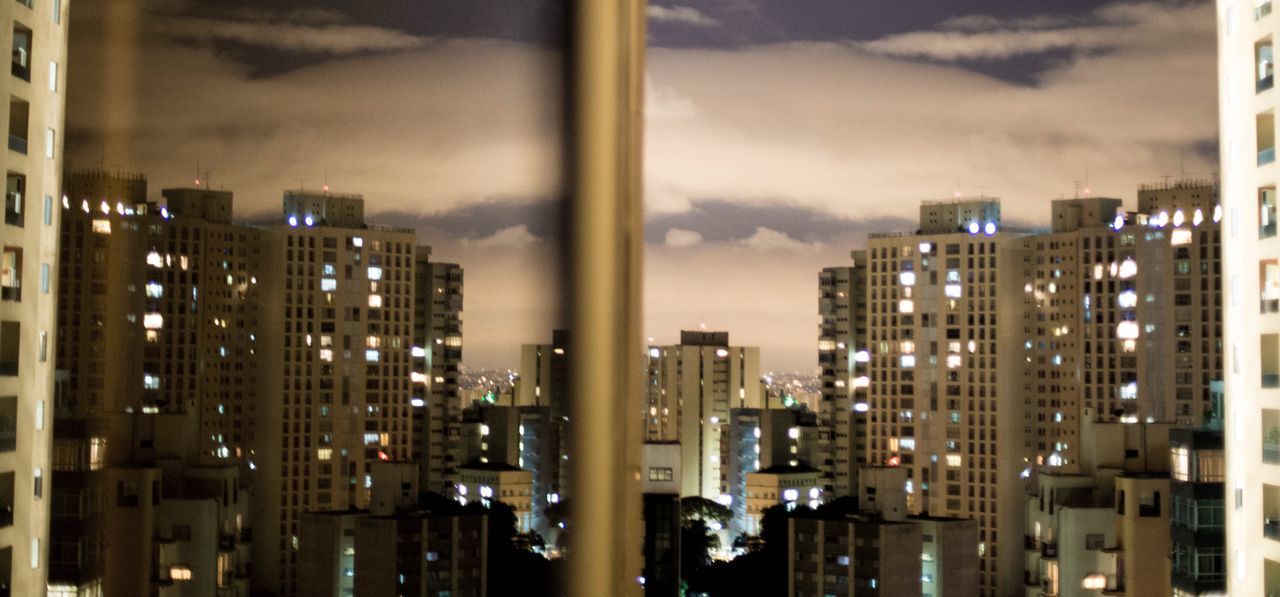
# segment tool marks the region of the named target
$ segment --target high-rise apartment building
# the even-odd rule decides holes
[[[1216,214],[1217,186],[1209,181],[1182,181],[1140,187],[1138,212],[1125,212],[1120,199],[1090,198],[1053,201],[1051,231],[1024,237],[1020,240],[1032,263],[1032,277],[1024,288],[1027,337],[1023,352],[1029,357],[1027,401],[1028,452],[1038,466],[1075,467],[1083,409],[1133,420],[1158,420],[1198,427],[1210,405],[1210,387],[1222,374],[1220,275],[1220,226]]]
[[[1277,92],[1274,88],[1274,46],[1280,34],[1280,15],[1273,14],[1270,0],[1219,0],[1216,4],[1218,38],[1219,116],[1222,206],[1226,230],[1222,246],[1224,310],[1223,340],[1226,345],[1224,447],[1226,457],[1228,594],[1238,595],[1280,593],[1280,532],[1267,521],[1280,520],[1280,458],[1267,458],[1267,449],[1280,446],[1280,439],[1269,437],[1268,429],[1280,419],[1280,303],[1280,246],[1277,242],[1277,185],[1280,175],[1276,160],[1276,122]]]
[[[650,349],[649,386],[658,390],[649,392],[650,400],[657,400],[647,405],[646,418],[651,435],[648,441],[679,441],[682,451],[682,495],[725,501],[728,493],[728,456],[724,451],[729,433],[731,408],[761,408],[763,400],[759,369],[759,348],[730,346],[728,332],[681,331],[681,344]],[[675,425],[655,425],[653,419],[674,414]],[[667,430],[660,435],[653,435],[657,429]]]
[[[868,406],[866,393],[870,384],[866,369],[869,362],[866,301],[867,251],[853,251],[852,256],[854,266],[826,268],[819,274],[819,327],[818,356],[821,373],[821,399],[818,407],[821,457],[813,464],[823,471],[826,478],[826,491],[833,496],[851,495],[856,485],[856,471],[867,464],[867,432]]]
[[[569,444],[567,433],[569,418],[569,382],[570,361],[569,350],[570,339],[568,330],[553,330],[551,344],[522,345],[520,375],[514,388],[515,405],[523,407],[533,406],[546,408],[549,415],[547,435],[539,441],[548,451],[553,462],[545,489],[553,500],[557,500],[567,493],[569,468],[567,461]]]
[[[1021,235],[1001,228],[999,201],[985,198],[950,202],[925,202],[920,209],[920,228],[914,232],[872,235],[869,239],[867,284],[869,371],[868,461],[901,467],[908,469],[906,486],[911,513],[975,519],[978,525],[979,576],[983,595],[1004,595],[1021,585],[1021,552],[1005,529],[1021,529],[1024,458],[1023,355],[1021,304],[1028,263],[1017,243]]]
[[[417,249],[413,231],[369,226],[363,220],[363,198],[356,195],[289,193],[284,198],[283,222],[262,226],[261,268],[258,276],[263,317],[257,338],[260,392],[256,416],[255,447],[250,455],[254,485],[254,590],[282,594],[296,594],[300,513],[361,508],[368,504],[373,462],[410,460],[412,452],[413,395],[411,373],[419,359],[413,357]]]
[[[50,590],[86,593],[247,594],[248,500],[241,465],[249,437],[246,426],[253,406],[256,313],[253,308],[254,230],[230,225],[231,194],[200,189],[165,190],[172,208],[146,201],[146,181],[140,176],[84,171],[68,175],[61,210],[62,249],[59,258],[57,356],[61,390],[54,408]]]
[[[413,331],[414,359],[423,369],[413,377],[421,393],[413,414],[414,445],[413,460],[419,463],[423,485],[433,491],[446,492],[450,482],[449,477],[461,462],[458,431],[464,406],[458,383],[462,356],[463,269],[457,264],[431,262],[430,247],[420,246],[415,249],[414,327]]]
[[[0,20],[11,35],[12,58],[11,71],[0,86],[8,100],[8,147],[0,161],[6,173],[3,220],[0,224],[0,421],[5,421],[0,431],[0,526],[0,586],[18,595],[44,592],[48,575],[49,501],[43,497],[50,463],[51,432],[47,411],[54,394],[54,365],[52,357],[56,312],[52,296],[57,284],[53,272],[58,253],[58,227],[63,146],[68,9],[63,3],[22,2],[9,2],[0,12]]]

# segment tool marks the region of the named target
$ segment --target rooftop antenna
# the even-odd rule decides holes
[[[1080,197],[1083,185],[1081,180],[1077,179],[1073,181],[1075,189],[1075,199],[1079,199]]]
[[[1090,195],[1091,192],[1089,186],[1089,172],[1087,167],[1085,172],[1084,187],[1084,193],[1086,197]]]
[[[197,159],[196,162],[195,180],[194,181],[196,187],[199,188],[201,185],[201,168],[199,159]]]
[[[955,199],[959,199],[963,196],[960,190],[960,177],[957,175],[956,180],[954,195]]]
[[[328,182],[328,171],[326,167],[324,170],[324,177],[323,192],[328,193],[330,189]]]
[[[1185,160],[1185,149],[1180,147],[1179,151],[1180,167],[1180,181],[1186,181]]]

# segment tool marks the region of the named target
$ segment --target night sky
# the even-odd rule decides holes
[[[816,281],[819,268],[845,264],[868,230],[910,229],[919,200],[982,193],[1003,198],[1006,218],[1025,225],[1047,220],[1049,201],[1081,189],[1134,202],[1137,185],[1170,176],[1211,177],[1216,171],[1216,90],[1213,3],[992,0],[688,0],[651,2],[647,140],[647,330],[659,342],[674,342],[680,329],[699,325],[728,330],[734,343],[760,345],[765,367],[808,371],[816,365]],[[238,216],[248,219],[274,215],[284,188],[332,186],[335,191],[364,193],[372,222],[415,225],[440,258],[466,267],[466,364],[473,367],[515,367],[520,343],[548,341],[555,322],[556,205],[560,196],[562,3],[537,0],[257,0],[155,0],[146,2],[132,105],[104,105],[100,3],[73,2],[67,152],[69,166],[119,168],[148,174],[154,197],[165,187],[191,184],[198,163],[215,185],[236,191]],[[128,155],[103,155],[107,134],[127,138]]]

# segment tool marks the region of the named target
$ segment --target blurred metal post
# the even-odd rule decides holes
[[[641,401],[644,345],[642,328],[641,279],[643,248],[642,146],[645,33],[645,0],[575,0],[571,36],[571,191],[569,225],[568,270],[571,342],[570,496],[573,504],[570,540],[570,594],[581,597],[640,595],[642,531],[640,491]]]

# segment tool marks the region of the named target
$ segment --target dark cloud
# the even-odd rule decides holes
[[[672,230],[696,233],[702,241],[712,242],[743,241],[754,238],[762,227],[782,234],[802,243],[817,243],[851,235],[864,236],[868,231],[904,228],[912,225],[909,220],[896,218],[861,219],[839,216],[820,209],[785,203],[744,204],[726,200],[694,200],[690,210],[684,212],[654,215],[649,218],[646,228],[646,240],[651,243],[664,243]]]
[[[558,201],[488,200],[433,214],[418,214],[407,212],[391,212],[376,214],[370,218],[420,230],[442,233],[458,239],[476,240],[489,238],[502,231],[522,227],[535,238],[552,240],[560,237],[563,202]]]

